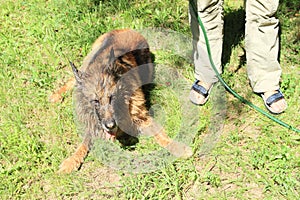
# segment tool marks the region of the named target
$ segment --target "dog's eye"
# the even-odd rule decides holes
[[[109,103],[110,105],[114,97],[112,96],[114,95],[110,95],[109,98]]]
[[[92,105],[97,106],[101,105],[100,104],[99,100],[95,99],[96,100],[92,100],[90,101]]]

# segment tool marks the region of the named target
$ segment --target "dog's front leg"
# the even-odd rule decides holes
[[[87,134],[84,139],[84,140],[79,146],[75,152],[68,158],[64,160],[61,164],[59,168],[58,173],[71,173],[71,172],[79,169],[79,168],[82,164],[89,151],[91,143],[91,136],[88,134]]]
[[[143,125],[140,128],[140,133],[143,135],[153,136],[157,143],[161,146],[168,150],[171,154],[177,157],[183,158],[187,158],[193,156],[193,152],[191,148],[185,144],[180,142],[175,141],[166,134],[165,130],[162,126],[158,124],[157,124],[150,116],[147,125]]]

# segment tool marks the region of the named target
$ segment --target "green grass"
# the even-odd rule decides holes
[[[55,0],[47,1],[30,0],[26,1],[12,1],[0,0],[0,146],[0,199],[182,199],[298,199],[300,194],[300,135],[284,128],[266,118],[227,94],[225,123],[221,135],[215,137],[216,146],[204,137],[213,132],[214,108],[214,101],[209,101],[207,105],[197,109],[198,118],[197,130],[188,136],[197,134],[191,145],[196,153],[192,158],[185,160],[173,160],[154,172],[136,174],[112,169],[104,165],[95,153],[90,154],[80,170],[70,175],[57,175],[56,172],[61,161],[73,152],[80,140],[73,117],[72,92],[67,93],[62,103],[52,104],[47,101],[52,91],[73,75],[68,64],[68,58],[79,66],[94,40],[101,34],[113,29],[122,28],[142,29],[156,27],[173,30],[188,37],[191,35],[187,16],[188,2],[183,0],[153,1],[94,1],[90,0],[64,1]],[[300,97],[299,22],[299,0],[281,1],[278,16],[281,22],[281,47],[280,58],[283,71],[281,86],[289,105],[288,111],[276,117],[300,129]],[[224,79],[233,89],[260,107],[264,107],[260,97],[253,94],[248,83],[244,62],[242,23],[243,21],[242,0],[225,1],[225,27]],[[165,125],[170,135],[175,136],[182,122],[186,123],[176,95],[167,84],[154,89],[151,100],[162,115],[158,117]],[[193,79],[193,65],[175,53],[158,50],[154,52],[157,65],[173,67],[184,76],[186,81],[191,84]],[[141,138],[134,150],[117,149],[132,156],[146,154],[161,149],[149,138]],[[198,157],[204,140],[215,147],[205,155]],[[153,157],[154,161],[159,158]]]

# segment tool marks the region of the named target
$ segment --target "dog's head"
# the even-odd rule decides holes
[[[113,103],[116,95],[116,91],[118,76],[120,76],[116,70],[116,63],[113,50],[111,50],[108,60],[106,65],[99,66],[101,65],[94,64],[94,66],[90,67],[88,71],[83,72],[78,70],[73,63],[70,62],[77,84],[78,88],[80,89],[82,94],[81,98],[85,99],[84,103],[89,105],[84,105],[85,109],[84,114],[89,113],[96,116],[97,120],[97,124],[101,126],[104,133],[104,137],[107,139],[115,139],[117,134],[118,130],[117,122],[115,118],[115,113]],[[76,99],[77,101],[81,101],[81,99]]]
[[[153,67],[146,65],[137,66],[136,60],[134,55],[139,51],[143,51],[148,52],[149,50],[145,49],[128,52],[118,52],[116,57],[112,48],[106,58],[101,58],[104,60],[95,59],[84,72],[79,71],[71,62],[72,69],[77,83],[77,88],[81,90],[80,95],[77,101],[84,99],[84,111],[81,111],[85,114],[96,116],[97,122],[94,122],[101,126],[106,138],[116,137],[118,133],[124,132],[133,136],[137,136],[139,131],[134,121],[132,121],[130,113],[135,113],[143,114],[139,108],[139,106],[144,104],[144,95],[142,94],[133,98],[138,105],[132,105],[132,94],[145,83],[151,82],[152,78]]]

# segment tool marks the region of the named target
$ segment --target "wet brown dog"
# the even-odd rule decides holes
[[[192,155],[191,148],[181,143],[172,140],[158,124],[151,118],[145,105],[145,96],[140,86],[151,82],[153,75],[153,65],[148,43],[142,35],[132,30],[124,29],[126,30],[114,30],[99,37],[92,46],[92,50],[86,57],[80,70],[79,70],[71,63],[75,78],[70,79],[67,83],[50,97],[50,101],[55,102],[61,100],[61,94],[70,89],[75,85],[74,97],[75,101],[75,110],[77,119],[83,127],[84,135],[83,141],[72,155],[61,163],[59,172],[69,173],[79,168],[88,153],[94,138],[99,137],[103,139],[114,139],[124,132],[133,136],[140,134],[152,135],[160,146],[166,148],[169,152],[178,157],[188,157]]]

